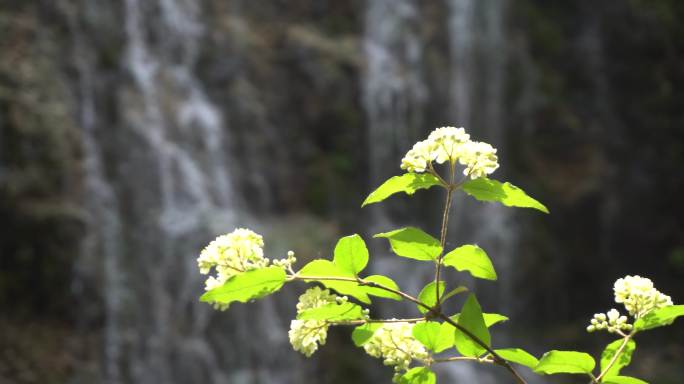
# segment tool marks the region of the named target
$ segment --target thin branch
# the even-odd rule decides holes
[[[354,320],[332,321],[325,321],[332,325],[339,325],[343,326],[348,325],[352,326],[355,325],[360,325],[372,323],[399,323],[403,322],[410,323],[415,323],[427,320],[424,316],[420,318],[396,319],[369,319],[365,320],[363,319]]]
[[[625,336],[622,343],[614,355],[606,366],[602,371],[595,379],[598,384],[600,381],[612,367],[617,361],[620,356],[633,336],[635,332],[633,332]]]
[[[486,358],[482,358],[482,359],[476,357],[458,356],[452,356],[454,357],[440,358],[432,359],[433,363],[444,363],[458,361],[474,361],[480,363],[485,363],[494,364],[494,361],[490,359]]]
[[[435,270],[435,280],[434,280],[436,288],[436,303],[435,307],[439,309],[441,302],[441,296],[439,291],[439,285],[442,263],[445,252],[446,239],[448,228],[449,213],[452,202],[454,187],[455,169],[454,165],[451,161],[449,164],[449,183],[447,187],[447,193],[445,205],[443,212],[443,214],[440,235],[441,252],[436,263]]]
[[[326,281],[324,280],[355,282],[361,286],[368,286],[381,289],[398,295],[424,308],[429,311],[433,311],[433,308],[416,298],[399,290],[394,289],[375,282],[367,281],[360,278],[329,276],[309,276],[291,275],[287,277],[287,281],[302,280],[311,280]],[[459,330],[488,352],[492,357],[494,363],[503,367],[509,371],[515,378],[518,384],[528,384],[507,361],[502,358],[490,347],[475,335],[471,332],[451,319],[439,309],[435,315]]]

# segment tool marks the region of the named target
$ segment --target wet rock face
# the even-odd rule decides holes
[[[19,3],[0,9],[0,28],[3,37],[0,41],[0,148],[0,215],[3,229],[0,238],[0,307],[12,305],[13,313],[19,317],[33,313],[51,316],[68,317],[71,301],[66,294],[71,280],[71,266],[78,252],[79,240],[83,234],[83,211],[79,201],[82,197],[80,163],[81,159],[79,127],[71,111],[70,85],[64,73],[62,52],[64,35],[58,25],[45,26],[39,14],[40,6]]]

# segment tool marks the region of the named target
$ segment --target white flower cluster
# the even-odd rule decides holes
[[[411,172],[421,173],[428,169],[432,161],[442,164],[448,161],[453,165],[457,162],[465,166],[463,174],[474,179],[485,176],[495,171],[498,167],[498,159],[496,155],[496,149],[487,143],[471,141],[469,136],[463,128],[443,127],[435,130],[429,135],[427,139],[416,143],[407,153],[402,160],[401,168]]]
[[[623,304],[630,315],[635,319],[639,319],[654,309],[672,305],[673,303],[670,297],[658,291],[654,286],[650,279],[637,276],[627,276],[617,280],[614,285],[615,302]],[[606,330],[611,333],[619,333],[623,331],[628,332],[632,330],[633,326],[629,324],[627,316],[621,315],[617,309],[612,309],[605,314],[601,313],[595,314],[587,328],[588,333],[600,330]]]
[[[214,267],[217,275],[208,277],[205,283],[205,290],[208,291],[221,286],[231,277],[237,274],[251,270],[268,266],[271,261],[264,257],[263,248],[264,244],[262,236],[248,229],[239,228],[230,233],[219,236],[201,251],[197,261],[201,274],[209,274]],[[226,309],[227,305],[213,304],[218,309]]]
[[[407,370],[412,360],[416,360],[425,361],[428,357],[428,353],[422,344],[412,336],[413,323],[404,322],[384,323],[364,345],[365,351],[370,355],[377,358],[383,358],[384,365],[394,365],[395,373],[395,381],[401,376],[401,372]]]
[[[288,334],[290,342],[294,349],[309,357],[317,350],[319,345],[325,345],[329,324],[323,320],[292,320]],[[304,292],[299,298],[297,306],[297,315],[307,310],[321,307],[333,303],[342,303],[348,300],[346,297],[340,297],[332,293],[328,290],[317,287],[313,287]]]
[[[590,324],[587,328],[587,332],[593,332],[599,330],[606,330],[611,333],[615,333],[619,331],[624,331],[628,332],[632,330],[632,325],[628,323],[628,318],[622,314],[622,317],[616,309],[612,309],[605,314],[603,313],[598,313],[591,319]]]
[[[670,297],[660,292],[654,287],[653,283],[650,279],[637,276],[627,276],[617,280],[614,285],[615,302],[623,304],[629,313],[636,318],[640,318],[652,310],[672,305],[673,303]]]

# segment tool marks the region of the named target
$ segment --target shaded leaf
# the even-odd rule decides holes
[[[467,292],[468,290],[468,288],[464,286],[458,286],[443,296],[442,301],[445,301],[450,298],[460,293]]]

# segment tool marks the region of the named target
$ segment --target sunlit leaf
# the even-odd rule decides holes
[[[493,265],[485,251],[478,246],[468,244],[457,248],[446,254],[443,259],[443,263],[444,265],[453,267],[459,271],[469,271],[473,277],[490,280],[497,280],[497,275]]]
[[[528,195],[521,189],[507,182],[503,183],[496,180],[485,178],[472,179],[464,183],[462,188],[466,193],[480,201],[492,201],[499,202],[507,206],[515,207],[530,208],[536,209],[545,213],[549,213],[548,209],[538,201]]]
[[[437,285],[434,281],[427,284],[421,291],[418,296],[418,300],[431,307],[435,306],[437,302],[437,293],[436,291],[438,288],[440,297],[443,294],[445,287],[444,281],[440,281]],[[416,305],[419,311],[424,314],[429,310],[419,305]]]
[[[408,227],[392,231],[378,234],[373,237],[378,238],[388,238],[393,252],[399,256],[420,260],[428,261],[437,259],[442,252],[442,248],[439,241],[423,231],[414,227]]]
[[[539,360],[535,357],[527,352],[519,348],[507,348],[505,349],[496,349],[495,352],[502,358],[508,361],[529,367],[529,368],[533,369],[539,364]]]
[[[365,290],[367,294],[374,296],[400,301],[403,298],[397,294],[377,287],[365,286]],[[393,280],[388,277],[381,275],[372,275],[362,279],[366,281],[377,283],[383,286],[399,291],[399,287]]]
[[[343,270],[331,261],[322,259],[317,259],[310,262],[296,274],[306,281],[318,281],[326,287],[338,292],[343,295],[349,295],[366,304],[370,303],[370,299],[366,292],[366,287],[359,286],[355,280],[355,276],[351,272]],[[329,279],[320,280],[321,277],[345,278],[352,279],[352,281],[341,281]]]
[[[359,347],[365,344],[374,334],[382,325],[381,323],[368,323],[356,327],[352,333],[352,339],[355,345]]]
[[[362,306],[349,302],[345,302],[343,303],[332,303],[316,308],[309,309],[302,312],[297,316],[297,319],[302,320],[317,320],[338,321],[355,320],[364,318]]]
[[[429,368],[425,367],[417,367],[411,369],[404,374],[399,380],[399,384],[436,384],[436,375]]]
[[[370,194],[362,204],[362,207],[374,203],[380,202],[392,195],[396,193],[403,192],[409,195],[413,195],[418,189],[427,189],[433,186],[440,184],[440,181],[433,175],[426,173],[406,173],[399,176],[395,176],[387,180],[383,184]]]
[[[534,368],[534,372],[546,374],[568,373],[577,374],[590,374],[595,366],[595,361],[589,354],[581,352],[571,351],[562,351],[554,350],[546,353],[541,357],[539,364]]]
[[[229,304],[236,301],[244,303],[253,300],[261,298],[277,291],[281,288],[286,279],[285,271],[279,267],[273,266],[249,271],[232,276],[224,285],[213,289],[207,292],[201,296],[200,300],[204,302],[212,302],[224,304]]]
[[[630,339],[618,357],[605,376],[617,376],[622,368],[630,364],[632,355],[636,347],[636,344],[634,340]],[[618,349],[620,348],[624,341],[622,338],[609,344],[604,350],[601,355],[600,366],[602,372],[608,365],[615,355]]]
[[[463,307],[457,322],[459,325],[467,330],[483,342],[487,346],[491,346],[491,337],[484,319],[481,309],[481,307],[474,294],[470,294]],[[486,350],[471,338],[460,330],[456,329],[454,334],[455,346],[460,353],[465,356],[477,357],[483,354]]]
[[[677,318],[684,315],[684,305],[673,305],[653,310],[641,318],[636,320],[634,327],[638,332],[672,324]]]
[[[339,240],[334,250],[334,254],[333,263],[343,270],[355,275],[362,271],[366,266],[368,262],[369,256],[368,250],[364,241],[357,233],[353,235],[344,237]]]
[[[632,377],[626,376],[611,376],[609,377],[605,377],[602,382],[605,384],[649,384],[649,383],[643,380]]]
[[[453,346],[453,333],[452,328],[443,327],[441,323],[430,321],[415,324],[412,330],[412,335],[428,349],[436,353],[442,352],[444,350]]]
[[[485,325],[489,328],[494,325],[498,323],[507,321],[510,319],[509,318],[503,315],[495,313],[483,313],[483,317],[485,322]],[[460,313],[449,317],[456,322],[458,322],[458,318],[460,317]]]

